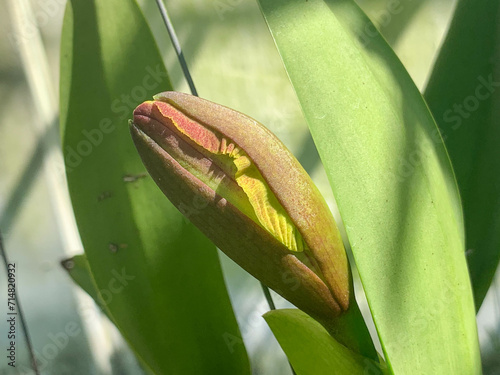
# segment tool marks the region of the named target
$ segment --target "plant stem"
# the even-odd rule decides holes
[[[162,0],[156,0],[159,9],[167,29],[168,33],[173,45],[175,50],[184,75],[189,86],[191,91],[192,95],[199,96],[196,89],[185,59],[181,48],[180,43],[176,34],[172,23],[169,17],[165,6]]]
[[[25,318],[24,314],[19,297],[16,284],[16,286],[14,289],[14,294],[17,311],[24,336],[28,350],[31,362],[32,368],[36,375],[40,375],[35,356],[30,335],[28,329]],[[9,263],[5,249],[3,244],[3,240],[2,235],[0,230],[0,253],[4,261],[6,271],[6,275],[7,283],[8,285],[9,273]]]

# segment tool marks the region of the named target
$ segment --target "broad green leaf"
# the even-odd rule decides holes
[[[465,221],[467,258],[478,311],[494,276],[500,257],[500,110],[498,106],[500,95],[500,69],[497,62],[500,51],[500,30],[498,26],[498,16],[500,12],[500,1],[487,1],[482,3],[466,0],[462,0],[458,4],[451,26],[436,63],[425,93],[428,104],[440,128],[455,171],[463,204]]]
[[[267,312],[264,317],[287,356],[297,375],[327,375],[332,374],[344,375],[384,374],[384,369],[379,363],[355,353],[339,343],[329,335],[327,331],[316,321],[303,312],[297,309],[283,309]]]
[[[250,372],[247,357],[225,287],[215,247],[172,206],[147,175],[130,137],[127,121],[134,107],[158,92],[171,89],[167,74],[149,29],[134,0],[83,1],[74,0],[69,3],[65,14],[61,55],[61,115],[65,160],[69,187],[77,221],[89,264],[98,289],[112,319],[135,351],[154,372],[160,374],[190,374],[211,373],[230,374]]]
[[[416,87],[391,49],[378,33],[366,34],[364,30],[371,23],[353,1],[290,0],[259,0],[260,4],[299,100],[330,181],[347,233],[389,368],[394,374],[476,374],[481,372],[473,301],[464,253],[464,237],[460,201],[451,165],[433,119]]]

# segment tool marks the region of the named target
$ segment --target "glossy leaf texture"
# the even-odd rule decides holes
[[[287,356],[297,375],[323,375],[332,374],[345,375],[384,374],[386,369],[379,363],[355,353],[339,343],[329,335],[323,326],[303,312],[297,309],[283,309],[267,312],[264,317]]]
[[[500,98],[500,66],[498,62],[500,55],[500,29],[498,23],[500,12],[500,4],[497,0],[481,3],[465,0],[458,3],[451,26],[441,50],[425,92],[425,97],[440,128],[455,171],[463,204],[465,222],[467,258],[475,297],[476,309],[479,309],[493,279],[500,257],[500,109],[498,105]]]
[[[259,0],[261,7],[300,103],[330,181],[346,230],[360,276],[390,371],[397,374],[434,373],[479,374],[481,370],[473,300],[464,253],[464,238],[462,212],[457,188],[450,162],[434,121],[417,88],[392,50],[353,1],[288,0]]]
[[[143,362],[157,374],[250,373],[247,356],[224,283],[216,248],[171,205],[147,174],[131,140],[127,122],[136,106],[158,92],[172,89],[157,47],[140,10],[134,0],[83,1],[73,0],[68,3],[64,20],[61,54],[61,116],[64,152],[68,182],[78,226],[93,277],[112,319]]]

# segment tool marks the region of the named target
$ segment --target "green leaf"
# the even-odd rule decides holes
[[[366,26],[373,30],[369,20],[353,1],[290,0],[260,0],[261,6],[299,100],[330,181],[341,214],[389,368],[397,374],[435,373],[476,374],[481,372],[473,301],[464,253],[464,237],[460,203],[456,184],[447,154],[431,115],[419,92],[392,50],[378,33],[365,34]]]
[[[248,359],[227,293],[215,247],[174,208],[147,175],[130,137],[127,121],[131,116],[134,107],[154,94],[171,88],[162,60],[150,31],[135,1],[129,0],[88,1],[74,0],[69,3],[65,14],[61,52],[61,115],[64,153],[69,187],[79,229],[93,277],[112,319],[135,351],[154,372],[159,374],[250,373]]]
[[[436,63],[425,93],[428,104],[438,123],[455,171],[463,203],[466,233],[466,246],[469,266],[477,310],[479,309],[491,283],[500,259],[500,119],[499,101],[500,71],[498,63],[500,36],[497,19],[500,12],[500,3],[496,1],[487,1],[483,3],[465,0],[459,2],[449,31]]]
[[[264,315],[265,319],[287,356],[297,375],[323,375],[332,374],[344,375],[384,374],[383,369],[379,363],[355,353],[339,343],[329,335],[323,326],[303,312],[297,309],[283,309],[270,311]]]

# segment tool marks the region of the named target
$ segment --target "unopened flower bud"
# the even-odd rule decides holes
[[[253,119],[229,108],[184,93],[166,92],[155,96],[154,101],[144,102],[135,109],[131,129],[134,142],[148,171],[163,192],[177,208],[225,253],[251,274],[304,311],[321,320],[341,314],[349,308],[350,275],[346,255],[336,224],[326,203],[311,179],[288,149],[270,131]]]

